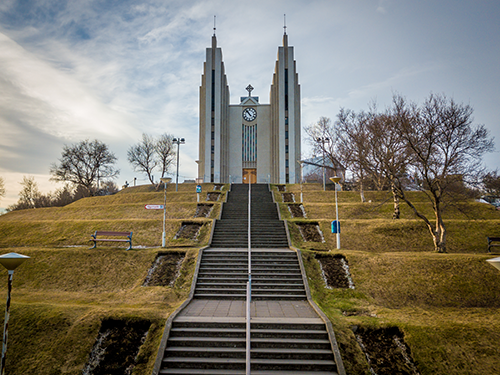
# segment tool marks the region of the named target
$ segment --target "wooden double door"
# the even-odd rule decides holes
[[[255,184],[257,181],[257,176],[256,169],[254,168],[252,169],[243,169],[243,183],[246,184]]]

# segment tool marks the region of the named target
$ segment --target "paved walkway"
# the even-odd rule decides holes
[[[253,301],[250,308],[251,318],[254,321],[271,321],[276,319],[290,321],[296,320],[305,321],[316,320],[322,322],[318,315],[307,301]],[[206,320],[219,320],[222,318],[233,320],[245,319],[246,311],[246,301],[216,300],[203,300],[193,299],[187,307],[177,316],[176,320],[189,321],[197,321],[201,319]]]

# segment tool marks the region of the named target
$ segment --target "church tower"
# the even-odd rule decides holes
[[[251,85],[247,85],[248,96],[240,97],[240,104],[230,104],[230,96],[222,58],[222,50],[218,47],[215,33],[212,39],[212,46],[206,50],[206,57],[200,90],[200,121],[198,175],[204,182],[227,183],[298,183],[300,178],[300,167],[297,162],[300,158],[301,147],[300,98],[300,89],[292,47],[288,46],[288,37],[285,32],[283,39],[283,46],[278,47],[278,55],[270,92],[270,104],[259,103],[259,97],[251,94],[254,89]]]
[[[228,109],[230,96],[224,66],[222,59],[222,49],[217,47],[217,40],[215,34],[212,37],[212,47],[206,49],[206,60],[204,64],[204,72],[202,76],[202,83],[200,89],[200,120],[199,149],[198,176],[206,182],[227,182],[228,178]]]
[[[270,97],[272,118],[271,120],[273,137],[271,147],[273,163],[271,173],[271,179],[273,183],[296,183],[300,181],[300,166],[297,162],[301,157],[300,87],[298,83],[298,75],[296,71],[296,61],[294,60],[293,47],[288,47],[288,37],[286,33],[283,36],[283,46],[279,47],[275,70],[271,87]]]

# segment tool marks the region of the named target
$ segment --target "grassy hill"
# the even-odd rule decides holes
[[[334,193],[321,191],[319,185],[304,185],[304,208],[307,218],[292,218],[287,203],[282,203],[282,194],[272,187],[283,218],[287,220],[294,245],[302,250],[313,297],[333,322],[348,374],[368,374],[367,361],[356,342],[353,327],[399,327],[422,374],[494,374],[500,366],[497,343],[500,339],[500,273],[484,261],[492,255],[486,254],[486,235],[500,235],[500,212],[482,204],[469,202],[449,206],[445,219],[449,229],[449,254],[434,254],[430,236],[424,225],[402,204],[402,220],[392,221],[392,202],[386,192],[366,192],[368,203],[360,203],[356,192],[339,192],[339,212],[342,225],[342,250],[336,250],[335,236],[330,233],[329,224],[335,214]],[[163,218],[163,211],[144,210],[144,204],[163,204],[163,191],[156,192],[149,186],[129,188],[115,195],[83,199],[65,207],[17,211],[0,216],[0,253],[17,252],[32,257],[14,273],[7,370],[11,374],[81,374],[97,336],[101,323],[107,319],[151,322],[149,332],[139,354],[134,374],[150,374],[166,319],[188,295],[199,247],[207,244],[213,218],[218,216],[225,189],[207,218],[195,218],[197,199],[193,184],[180,184],[178,193],[172,184],[167,190],[167,249],[160,249]],[[150,267],[160,251],[186,253],[175,285],[167,287],[142,287]],[[349,265],[356,289],[326,288],[316,254],[344,255]],[[99,244],[97,249],[89,249],[89,237],[96,230],[133,230],[134,250],[124,251],[124,246]],[[297,229],[301,222],[318,222],[326,242],[305,242]],[[204,223],[197,240],[173,238],[185,221]],[[5,281],[0,284],[0,309],[5,308],[6,270],[0,269]],[[297,202],[300,198],[300,185],[287,185],[287,192],[294,192]],[[418,205],[427,206],[424,197],[415,192]],[[212,192],[213,185],[204,183],[203,192]]]
[[[334,191],[314,190],[314,185],[304,185],[303,205],[307,218],[292,218],[287,203],[282,203],[282,193],[274,189],[275,199],[279,204],[282,218],[289,220],[289,230],[296,246],[304,250],[303,256],[313,297],[333,323],[348,374],[369,374],[365,357],[356,341],[354,330],[360,327],[378,328],[385,327],[399,327],[421,374],[495,374],[499,367],[498,344],[500,337],[500,273],[485,261],[495,256],[487,253],[487,236],[500,235],[500,212],[491,206],[471,201],[449,204],[444,215],[448,231],[448,254],[434,254],[431,237],[423,222],[414,216],[407,206],[401,204],[401,220],[392,220],[392,200],[389,192],[366,192],[366,199],[371,202],[361,203],[357,192],[339,192],[338,197],[341,226],[341,250],[336,250],[336,236],[330,233],[330,221],[335,219]],[[343,255],[348,262],[355,289],[327,289],[315,254]],[[296,224],[303,222],[318,222],[324,237],[325,243],[304,242]],[[432,209],[422,193],[415,193],[413,198],[432,220]],[[300,186],[287,186],[287,192],[294,193],[296,202],[300,202]]]

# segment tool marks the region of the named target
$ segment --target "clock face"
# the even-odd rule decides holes
[[[254,121],[255,120],[257,116],[257,112],[255,108],[250,108],[247,108],[244,110],[242,115],[244,119],[248,122]]]

